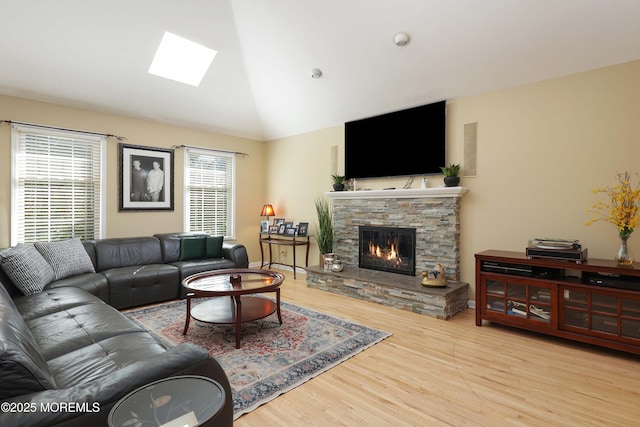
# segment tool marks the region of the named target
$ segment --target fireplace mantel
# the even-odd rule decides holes
[[[374,190],[342,191],[336,191],[326,192],[325,194],[332,199],[374,199],[397,198],[432,198],[455,197],[462,197],[469,189],[465,187],[434,187],[432,188],[404,189]]]

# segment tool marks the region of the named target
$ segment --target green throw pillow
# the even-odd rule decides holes
[[[206,238],[206,258],[222,258],[223,256],[222,243],[223,245],[223,236],[210,236]]]
[[[180,261],[183,261],[199,259],[203,259],[206,257],[207,249],[207,240],[206,236],[196,236],[194,237],[182,237],[181,240]]]

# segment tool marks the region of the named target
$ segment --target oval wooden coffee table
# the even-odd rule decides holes
[[[280,306],[280,286],[284,280],[284,275],[277,272],[253,269],[222,269],[203,272],[189,276],[182,281],[182,285],[187,292],[187,302],[185,326],[183,336],[187,333],[191,317],[202,322],[216,324],[235,324],[236,348],[240,348],[241,334],[241,323],[264,318],[276,312],[281,325],[282,321]],[[251,295],[269,292],[276,292],[276,301]],[[191,298],[216,297],[199,304],[191,309]]]

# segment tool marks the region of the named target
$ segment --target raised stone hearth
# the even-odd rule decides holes
[[[403,275],[392,273],[363,269],[353,266],[346,266],[342,272],[327,271],[315,266],[307,268],[307,287],[314,288],[373,302],[442,319],[447,319],[468,307],[468,284],[463,282],[449,281],[446,287],[426,287],[421,284],[421,277]]]

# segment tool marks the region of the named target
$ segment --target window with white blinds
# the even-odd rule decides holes
[[[235,154],[223,152],[187,148],[185,154],[185,199],[186,205],[185,214],[187,231],[201,231],[212,235],[230,237],[234,237],[235,197],[234,181],[235,175]]]
[[[102,188],[103,161],[106,138],[103,136],[78,132],[65,132],[35,126],[13,125],[12,132],[13,158],[12,209],[12,244],[40,241],[55,241],[75,237],[85,240],[102,238],[103,205]]]

